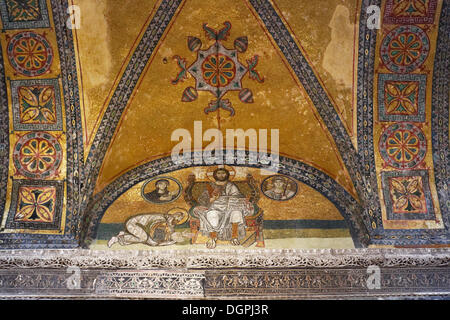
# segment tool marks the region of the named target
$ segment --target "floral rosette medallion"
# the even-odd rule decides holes
[[[258,62],[258,56],[256,55],[247,61],[247,66],[243,65],[238,58],[239,53],[246,52],[248,45],[248,40],[246,36],[235,38],[234,45],[234,49],[228,49],[221,42],[226,40],[229,35],[231,24],[230,22],[224,22],[225,27],[217,31],[204,24],[202,25],[208,39],[215,40],[215,43],[205,50],[201,50],[202,42],[199,38],[188,36],[188,49],[197,53],[197,60],[187,67],[187,60],[177,55],[174,58],[181,69],[171,84],[175,84],[186,79],[189,73],[195,80],[195,87],[189,86],[184,90],[181,101],[186,102],[190,102],[195,101],[198,97],[198,91],[207,91],[214,95],[216,99],[211,101],[204,111],[207,114],[215,111],[221,108],[230,112],[231,117],[236,113],[230,101],[223,98],[229,91],[239,91],[239,99],[245,103],[253,103],[253,94],[250,89],[242,87],[242,79],[248,71],[250,79],[262,83],[264,80],[255,69]]]

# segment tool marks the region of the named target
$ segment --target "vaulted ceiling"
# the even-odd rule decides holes
[[[218,129],[225,135],[227,129],[279,129],[279,153],[285,164],[284,175],[291,175],[312,189],[310,193],[316,204],[304,199],[308,206],[294,205],[317,216],[326,209],[324,216],[336,217],[338,211],[349,223],[356,246],[389,245],[393,246],[444,245],[449,244],[448,197],[448,52],[449,10],[446,1],[348,0],[328,0],[324,2],[281,0],[223,0],[211,1],[189,0],[135,0],[125,3],[112,0],[41,1],[47,7],[49,25],[20,25],[23,21],[16,17],[13,25],[4,22],[15,19],[11,7],[2,7],[3,32],[1,39],[3,58],[2,68],[3,116],[9,125],[2,137],[5,142],[2,155],[7,170],[1,172],[5,191],[1,194],[3,221],[0,237],[17,239],[16,243],[5,240],[8,246],[46,246],[48,234],[56,246],[77,246],[95,235],[97,226],[107,209],[123,193],[131,199],[127,192],[149,177],[173,171],[167,161],[176,142],[171,141],[172,132],[180,127],[194,133],[194,121],[202,121],[203,131],[212,128]],[[65,130],[47,130],[61,143],[64,155],[58,174],[52,177],[25,177],[14,164],[16,143],[26,138],[13,121],[17,87],[33,79],[59,79]],[[212,93],[198,89],[198,79],[186,70],[197,60],[201,52],[214,47],[216,40],[208,36],[208,30],[222,30],[228,26],[227,35],[219,42],[223,47],[236,53],[236,59],[245,69],[238,89],[230,90],[223,96],[233,108],[234,114],[223,108],[208,113],[204,110],[215,98]],[[61,214],[59,232],[40,232],[39,224],[15,224],[14,216],[21,196],[18,190],[40,184],[29,179],[42,181],[64,195],[60,203],[67,212]],[[46,38],[55,53],[51,68],[40,75],[23,75],[11,63],[18,55],[10,47],[17,34],[27,30]],[[419,141],[397,159],[392,155],[395,146],[382,144],[399,132],[413,134]],[[380,28],[369,28],[370,4],[378,5]],[[65,27],[69,10],[78,10],[78,28]],[[409,142],[401,140],[399,149],[405,150]],[[399,111],[395,101],[403,104],[405,109]],[[116,213],[127,206],[116,204]],[[406,46],[397,53],[395,45]],[[58,190],[57,180],[66,185]],[[410,149],[413,159],[407,158]]]

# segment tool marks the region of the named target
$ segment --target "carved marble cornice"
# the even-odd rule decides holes
[[[450,249],[442,248],[437,249],[422,248],[418,249],[325,249],[303,250],[273,249],[247,250],[185,250],[181,251],[173,250],[144,250],[140,251],[130,250],[112,250],[108,251],[77,249],[47,250],[0,250],[0,269],[19,268],[62,268],[70,266],[77,266],[81,268],[120,269],[188,269],[233,268],[323,268],[366,267],[370,265],[376,265],[380,267],[416,267],[421,266],[446,267],[450,266]]]

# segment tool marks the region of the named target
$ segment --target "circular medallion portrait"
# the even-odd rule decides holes
[[[265,178],[261,185],[261,189],[263,194],[268,198],[272,200],[281,201],[286,201],[292,199],[296,195],[298,190],[298,186],[296,182],[292,179],[288,177],[279,175],[276,175]]]
[[[141,192],[142,197],[147,201],[156,204],[163,204],[172,202],[176,200],[181,195],[182,187],[181,183],[177,180],[173,178],[169,177],[155,177],[145,182],[142,187]]]

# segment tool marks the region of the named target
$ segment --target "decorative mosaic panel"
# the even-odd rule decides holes
[[[7,49],[8,58],[11,65],[15,70],[19,74],[30,77],[40,76],[46,74],[49,70],[54,59],[54,55],[53,50],[48,40],[46,39],[45,34],[40,34],[30,31],[16,33],[12,38],[9,38]]]
[[[12,108],[13,114],[13,127],[15,131],[28,130],[40,130],[59,131],[63,129],[62,110],[59,84],[58,79],[35,79],[31,80],[15,80],[11,81]]]
[[[381,173],[384,199],[386,207],[387,217],[390,220],[431,220],[435,219],[434,209],[431,197],[427,170],[416,170],[414,171],[390,171]]]
[[[48,178],[56,176],[63,157],[63,150],[56,137],[46,132],[31,132],[21,137],[14,147],[13,156],[14,165],[17,171],[23,176],[34,179],[39,179]]]
[[[12,196],[12,200],[6,224],[6,229],[21,229],[44,230],[57,230],[60,228],[63,203],[63,182],[59,181],[13,180]]]
[[[422,29],[413,25],[407,25],[405,26],[399,26],[388,33],[381,42],[380,53],[381,58],[386,68],[395,73],[408,73],[414,71],[423,65],[428,56],[430,48],[430,41],[426,32]]]
[[[400,121],[425,122],[425,108],[426,82],[427,76],[424,74],[378,74],[378,103],[379,121]]]
[[[10,29],[22,29],[45,28],[49,28],[50,25],[46,0],[4,0],[0,2],[0,9],[3,26],[3,29],[9,30]]]
[[[411,169],[419,165],[424,160],[427,149],[426,137],[420,128],[411,123],[395,123],[384,130],[380,138],[379,149],[380,147],[380,153],[386,165],[398,169]]]
[[[383,22],[385,24],[431,24],[434,22],[434,18],[437,4],[437,0],[387,0],[385,10]]]

